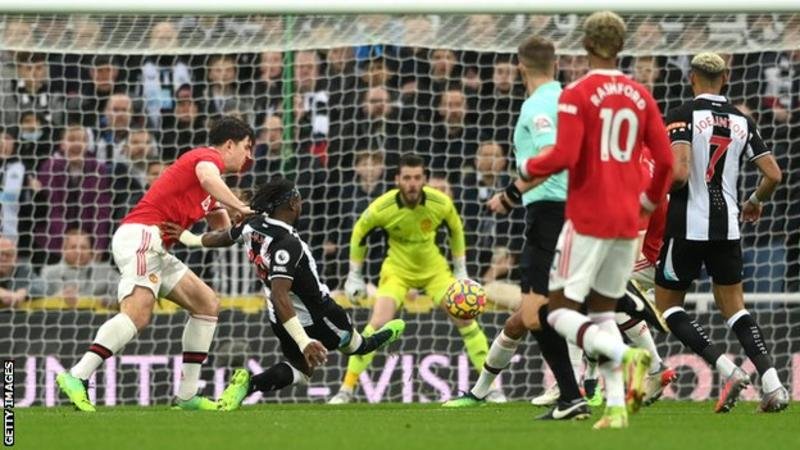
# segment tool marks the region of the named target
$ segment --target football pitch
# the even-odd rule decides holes
[[[337,406],[318,404],[287,405],[263,404],[228,413],[171,411],[164,407],[132,407],[100,408],[96,414],[80,414],[67,407],[17,409],[16,448],[45,450],[68,449],[84,450],[207,449],[273,449],[288,450],[311,449],[357,450],[420,449],[454,450],[475,449],[499,450],[512,449],[638,449],[647,450],[670,449],[800,449],[800,402],[793,402],[787,410],[779,414],[756,414],[756,403],[741,403],[728,415],[713,415],[711,403],[663,401],[632,417],[630,429],[593,431],[590,426],[599,416],[601,409],[597,407],[591,420],[578,422],[536,422],[533,417],[544,410],[525,403],[513,403],[497,406],[489,405],[474,409],[444,410],[436,404],[360,404]]]

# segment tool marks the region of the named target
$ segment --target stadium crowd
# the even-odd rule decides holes
[[[30,298],[61,296],[71,302],[86,295],[113,300],[117,277],[109,259],[109,239],[120,220],[166,167],[188,149],[206,144],[208,123],[221,115],[236,114],[257,129],[253,167],[227,181],[244,196],[255,186],[278,174],[295,179],[308,208],[298,227],[322,264],[323,277],[332,289],[342,284],[346,275],[350,230],[365,206],[392,185],[399,154],[415,151],[427,160],[431,182],[454,197],[462,215],[467,238],[469,275],[483,282],[516,278],[516,257],[522,246],[524,211],[517,210],[511,225],[487,212],[484,202],[507,183],[514,169],[512,131],[526,94],[512,54],[407,46],[371,45],[300,51],[201,55],[148,52],[138,56],[82,53],[2,51],[0,93],[0,307],[13,306]],[[748,291],[798,292],[800,282],[800,16],[779,23],[768,15],[748,18],[745,30],[733,31],[734,38],[757,41],[761,47],[792,48],[796,50],[725,54],[732,69],[727,94],[739,109],[754,118],[787,177],[758,225],[744,227]],[[620,60],[621,69],[651,89],[664,113],[688,99],[689,53],[658,54],[673,41],[714,38],[720,32],[730,39],[731,29],[707,25],[702,36],[676,30],[661,22],[641,19],[630,30],[637,54]],[[230,251],[176,249],[176,254],[224,295],[257,292],[245,259]],[[151,23],[149,49],[170,48],[198,38],[199,30],[223,33],[231,24],[221,20],[203,25],[164,21]],[[5,47],[45,36],[49,27],[7,19],[2,30]],[[91,48],[104,34],[103,22],[87,18],[59,36],[74,39],[73,48]],[[558,79],[566,84],[580,78],[588,69],[585,56],[561,55]],[[524,23],[529,32],[569,35],[554,16],[533,16]],[[428,15],[389,20],[407,33],[435,25]],[[471,16],[472,33],[497,34],[499,25],[493,16]],[[376,280],[384,247],[371,244],[367,273]],[[747,167],[747,192],[756,182],[755,167]]]

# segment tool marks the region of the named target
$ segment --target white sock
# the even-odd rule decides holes
[[[620,357],[619,361],[613,361],[606,362],[600,365],[600,371],[605,379],[606,400],[608,406],[625,406],[625,388]],[[624,345],[621,333],[615,321],[613,312],[589,313],[589,315],[601,330],[605,332],[613,339],[617,340],[619,344]]]
[[[600,371],[604,377],[605,387],[605,393],[607,406],[625,406],[625,388],[622,369],[621,365],[609,361],[600,365]]]
[[[70,374],[83,380],[87,380],[103,362],[107,358],[121,350],[124,346],[134,338],[137,333],[137,329],[130,317],[123,313],[119,313],[105,322],[98,331],[89,351],[86,352],[78,363],[70,369]]]
[[[775,368],[770,368],[765,372],[761,378],[762,392],[766,394],[774,391],[782,387],[782,385],[778,377],[777,372]]]
[[[191,315],[185,326],[182,338],[183,355],[182,374],[177,396],[181,400],[188,400],[197,394],[198,384],[202,362],[206,359],[208,351],[212,342],[217,323],[217,316]]]
[[[575,345],[571,343],[567,343],[568,347],[568,352],[570,360],[571,365],[575,376],[579,385],[583,374],[583,352],[580,348]]]
[[[605,356],[618,364],[622,361],[623,354],[628,348],[621,339],[617,339],[612,335],[602,330],[585,316],[575,311],[564,308],[560,308],[548,314],[548,323],[568,341],[576,344],[593,357],[601,355]],[[613,321],[613,312],[600,314],[607,314],[615,327],[616,325]],[[582,329],[584,336],[577,336]]]
[[[734,371],[737,367],[729,358],[722,354],[717,360],[715,364],[716,368],[724,378],[728,378]]]
[[[492,388],[492,384],[499,373],[507,367],[522,339],[515,340],[509,337],[502,331],[493,341],[484,364],[483,370],[481,370],[478,380],[470,392],[478,398],[484,398]]]
[[[625,330],[624,333],[628,337],[635,347],[647,350],[651,355],[651,362],[649,370],[650,374],[655,373],[661,368],[662,361],[648,325],[645,321],[641,321],[641,322],[632,327]],[[617,322],[619,325],[620,315],[625,313],[617,313]]]

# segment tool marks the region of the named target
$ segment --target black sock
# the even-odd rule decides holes
[[[682,309],[669,315],[666,319],[666,321],[673,335],[679,339],[683,344],[700,356],[713,367],[722,353],[717,347],[712,344],[703,328],[689,317],[687,313]]]
[[[294,379],[293,370],[289,364],[282,362],[251,378],[248,390],[248,395],[256,391],[267,392],[281,389],[293,383]]]
[[[536,338],[543,356],[553,373],[560,390],[560,400],[568,402],[582,397],[580,393],[574,372],[571,365],[566,341],[547,323],[548,305],[543,305],[539,311],[539,318],[542,329],[537,331],[533,331],[532,335]]]
[[[767,370],[774,367],[766,344],[763,338],[763,333],[755,321],[749,313],[745,313],[737,319],[731,327],[735,333],[746,354],[753,363],[758,371],[759,375],[763,375]]]
[[[362,342],[358,348],[350,354],[357,355],[363,355],[374,351],[389,339],[392,337],[392,330],[385,330],[378,332],[366,337],[362,336]]]

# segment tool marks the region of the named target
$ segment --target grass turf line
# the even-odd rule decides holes
[[[354,450],[429,449],[445,450],[486,449],[490,450],[521,449],[571,450],[636,449],[648,450],[677,449],[723,450],[765,448],[772,450],[800,449],[800,402],[794,402],[781,414],[755,414],[756,403],[741,403],[728,415],[713,415],[711,402],[699,403],[663,401],[631,417],[629,430],[622,431],[592,431],[591,426],[603,410],[597,407],[591,420],[579,422],[537,422],[532,418],[545,410],[525,403],[513,403],[499,406],[489,405],[475,409],[445,410],[434,404],[358,404],[339,406],[319,404],[261,404],[230,413],[170,411],[166,406],[100,408],[96,414],[80,414],[67,407],[17,409],[16,449],[136,450],[155,449],[270,449],[291,450],[314,449]]]

